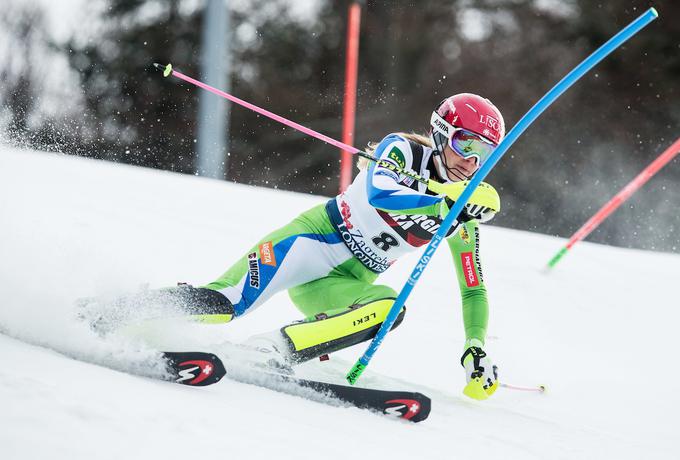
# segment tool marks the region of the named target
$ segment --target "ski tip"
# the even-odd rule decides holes
[[[421,393],[403,393],[398,397],[389,399],[384,402],[382,413],[386,415],[392,416],[416,423],[427,419],[431,410],[431,402],[430,398]]]
[[[415,393],[415,397],[416,396],[420,402],[420,409],[416,415],[408,419],[409,421],[417,423],[418,422],[423,421],[427,419],[431,411],[431,399],[425,395],[421,393]]]
[[[219,382],[226,374],[226,370],[221,360],[215,355],[211,353],[201,352],[161,352],[161,356],[166,360],[166,367],[169,374],[169,380],[182,384],[192,386],[204,386],[213,384]]]
[[[653,7],[651,7],[649,11],[650,11],[652,15],[656,18],[659,16],[658,11]]]

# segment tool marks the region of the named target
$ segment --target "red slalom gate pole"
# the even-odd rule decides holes
[[[603,221],[662,168],[680,153],[680,138],[679,138],[608,202],[594,215],[571,237],[566,245],[558,251],[548,263],[548,268],[553,268],[570,249],[578,242],[582,240],[588,235]]]
[[[357,81],[358,67],[359,39],[361,8],[360,2],[355,1],[349,6],[348,15],[348,27],[346,45],[346,56],[345,79],[343,110],[343,124],[342,143],[353,146],[354,140],[356,102]],[[340,181],[339,192],[342,193],[348,187],[352,180],[353,157],[352,152],[341,150]]]

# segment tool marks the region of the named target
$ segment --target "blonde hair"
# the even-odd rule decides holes
[[[396,134],[406,139],[427,147],[431,148],[433,147],[429,136],[422,134],[400,132]],[[357,166],[359,170],[363,170],[367,167],[369,160],[363,157],[359,157],[357,162]],[[373,155],[375,150],[380,143],[374,142],[369,142],[365,150],[364,151],[369,154]]]

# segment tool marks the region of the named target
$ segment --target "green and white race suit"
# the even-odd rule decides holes
[[[346,192],[301,214],[291,222],[261,239],[221,277],[204,287],[223,293],[234,306],[234,316],[238,317],[258,307],[276,292],[287,289],[293,302],[309,322],[341,315],[364,305],[380,305],[367,323],[373,327],[380,324],[397,294],[391,287],[374,283],[379,275],[403,254],[414,251],[429,242],[439,227],[448,209],[442,197],[431,194],[424,185],[406,176],[397,174],[388,168],[371,163],[366,169],[361,171]],[[466,338],[484,341],[487,327],[488,305],[479,256],[479,223],[473,220],[450,229],[447,239],[454,261],[456,276],[461,293]],[[390,134],[376,148],[374,156],[427,178],[435,171],[431,149],[396,134]],[[351,329],[358,321],[354,319],[336,331],[326,332],[328,340],[357,332]]]

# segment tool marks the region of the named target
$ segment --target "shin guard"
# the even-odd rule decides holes
[[[289,343],[293,360],[299,363],[361,343],[374,337],[394,302],[394,299],[381,299],[362,305],[353,305],[343,312],[332,316],[318,315],[316,320],[294,323],[280,329],[283,335]],[[403,319],[406,308],[402,308],[392,329],[398,326]]]

